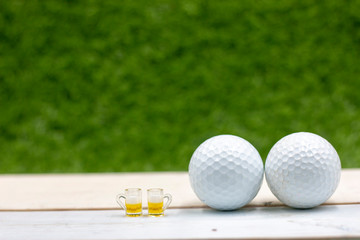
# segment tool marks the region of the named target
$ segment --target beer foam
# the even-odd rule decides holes
[[[151,195],[150,197],[149,195],[148,201],[154,203],[161,203],[163,200],[163,196],[161,195]]]
[[[126,198],[126,203],[131,204],[136,204],[141,202],[137,196],[129,196],[127,197]]]

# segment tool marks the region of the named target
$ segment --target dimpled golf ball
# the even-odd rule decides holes
[[[219,210],[235,210],[247,204],[255,197],[259,190],[262,183],[264,169],[262,160],[257,150],[247,141],[239,137],[231,135],[220,135],[211,138],[202,143],[195,151],[190,161],[189,168],[189,174],[191,186],[195,193],[201,201],[210,207]]]
[[[319,205],[326,201],[333,194],[337,187],[340,179],[341,171],[341,165],[339,157],[333,146],[325,139],[315,134],[304,132],[299,132],[288,135],[278,141],[271,149],[267,157],[265,165],[265,174],[268,185],[273,194],[282,202],[290,207],[299,208],[311,208]]]

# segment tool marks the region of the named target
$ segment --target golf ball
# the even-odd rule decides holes
[[[337,187],[340,179],[341,171],[341,165],[339,157],[336,151],[328,141],[321,137],[315,134],[304,132],[299,132],[288,135],[278,141],[271,149],[267,157],[265,165],[265,172],[266,180],[271,191],[280,201],[289,206],[296,208],[311,208],[319,205],[326,201],[333,194]]]
[[[239,137],[231,135],[220,135],[211,138],[202,143],[195,151],[190,161],[189,168],[189,174],[191,186],[195,193],[201,201],[210,207],[219,210],[235,210],[247,204],[255,197],[259,190],[262,183],[264,169],[262,160],[257,150],[247,141]]]

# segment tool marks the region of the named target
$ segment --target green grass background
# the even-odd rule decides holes
[[[251,142],[259,151],[263,160],[274,143],[287,134],[299,131],[314,132],[328,139],[338,151],[344,167],[360,167],[360,1],[99,1],[70,1],[13,0],[0,2],[0,173],[138,171],[167,171],[186,170],[192,153],[200,143],[212,136],[226,133],[240,136]]]

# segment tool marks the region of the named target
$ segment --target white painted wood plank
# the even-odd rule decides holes
[[[90,240],[97,239],[222,239],[255,238],[267,239],[290,238],[330,238],[334,239],[341,238],[360,238],[360,205],[329,205],[307,210],[297,210],[285,207],[265,207],[245,208],[231,212],[220,212],[209,209],[170,209],[166,211],[166,216],[161,218],[142,217],[136,218],[124,217],[123,211],[118,210],[96,211],[76,211],[0,212],[0,240],[37,239],[37,240],[76,239]]]
[[[139,187],[145,190],[152,187],[160,187],[173,195],[173,201],[170,208],[205,207],[196,196],[191,189],[187,172],[163,172],[161,173],[129,173],[97,174],[48,174],[0,175],[0,210],[47,210],[82,209],[117,209],[118,207],[115,201],[115,196],[126,188],[131,187]],[[360,189],[359,185],[360,173],[360,169],[343,169],[339,186],[336,192],[325,204],[339,204],[360,203]],[[249,206],[282,205],[272,194],[264,180],[264,183],[259,193]],[[143,191],[144,207],[146,207],[146,195]]]

